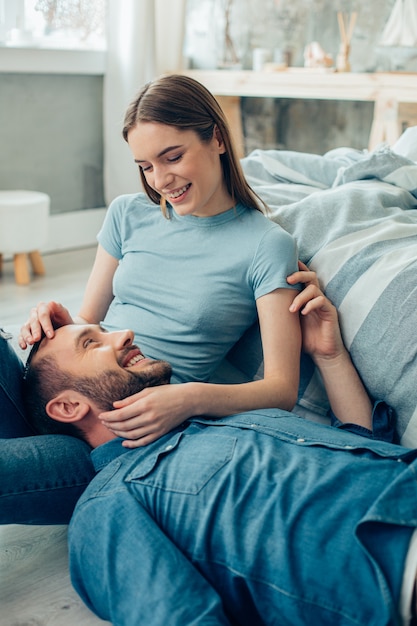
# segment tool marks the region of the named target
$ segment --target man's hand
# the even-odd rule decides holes
[[[314,361],[322,359],[331,359],[336,358],[345,351],[338,320],[337,310],[321,290],[319,284],[316,273],[312,271],[303,263],[299,261],[300,271],[294,273],[287,279],[290,284],[302,283],[305,287],[294,299],[290,307],[291,312],[300,312],[303,343],[303,350],[311,356]]]

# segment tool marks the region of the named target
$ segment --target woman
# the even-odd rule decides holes
[[[247,410],[274,407],[291,410],[296,402],[299,375],[300,331],[298,318],[290,313],[289,308],[295,294],[285,278],[297,269],[296,246],[289,234],[262,214],[260,201],[245,180],[235,153],[225,117],[215,98],[199,83],[186,76],[168,75],[146,85],[127,109],[123,132],[138,167],[144,188],[153,206],[140,194],[122,196],[112,203],[98,237],[99,246],[77,322],[98,323],[109,329],[131,328],[135,330],[135,340],[148,357],[167,359],[173,366],[173,381],[185,384],[145,390],[137,395],[115,402],[115,410],[102,414],[102,419],[114,433],[125,438],[127,447],[145,445],[158,438],[192,415],[219,417]],[[228,352],[258,316],[264,357],[264,379],[240,384],[213,384],[207,382]],[[38,305],[21,331],[20,344],[22,348],[40,339],[42,329],[49,337],[53,336],[53,328],[73,321],[69,313],[54,303]]]

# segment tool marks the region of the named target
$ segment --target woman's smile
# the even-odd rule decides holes
[[[191,183],[188,184],[174,191],[162,193],[162,195],[164,195],[168,201],[174,204],[183,200],[191,186]]]

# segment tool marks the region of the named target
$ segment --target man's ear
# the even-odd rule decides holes
[[[226,150],[222,134],[218,126],[216,125],[215,124],[213,133],[213,137],[216,141],[218,145],[219,150],[219,154],[223,154],[227,151]]]
[[[64,390],[46,404],[46,412],[53,420],[64,422],[76,422],[82,420],[87,415],[90,410],[90,407],[84,395],[72,390]]]

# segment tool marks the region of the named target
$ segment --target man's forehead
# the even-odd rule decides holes
[[[29,355],[29,359],[32,356],[31,360],[34,361],[36,356],[46,356],[52,353],[57,349],[62,346],[61,337],[63,333],[61,333],[61,328],[56,330],[53,338],[49,338],[45,336],[36,344],[32,350],[35,353]],[[37,349],[34,348],[37,344]]]
[[[91,324],[92,325],[69,324],[61,327],[55,330],[55,334],[53,338],[44,337],[42,338],[37,352],[43,355],[53,352],[65,349],[76,350],[78,339],[87,333],[93,331],[100,330],[100,326]]]

